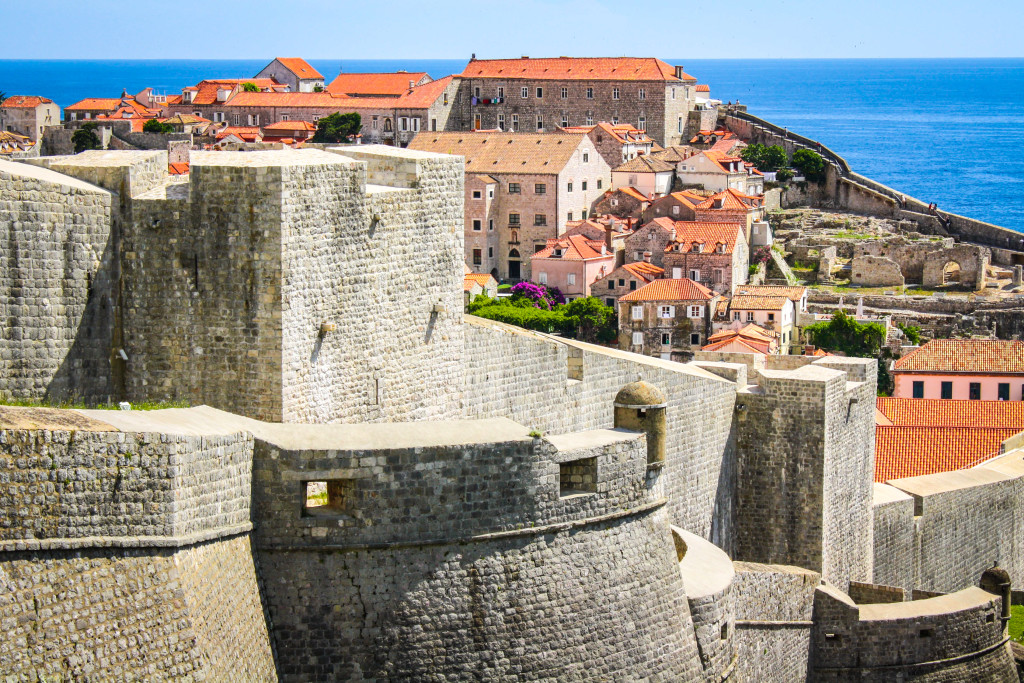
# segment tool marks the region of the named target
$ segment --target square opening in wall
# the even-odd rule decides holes
[[[355,490],[355,480],[323,480],[321,481],[309,481],[303,483],[304,493],[303,514],[308,515],[340,515],[348,512],[352,503]]]
[[[596,493],[597,457],[592,457],[566,462],[559,464],[560,484],[560,497]]]

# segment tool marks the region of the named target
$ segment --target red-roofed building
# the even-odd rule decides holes
[[[675,221],[668,217],[662,217],[651,220],[635,231],[625,239],[625,258],[626,262],[648,261],[656,266],[664,267],[664,260],[665,250],[675,239],[676,232]]]
[[[673,165],[667,162],[651,156],[637,156],[629,161],[612,168],[612,189],[625,188],[630,188],[653,200],[669,193],[673,183],[674,169]]]
[[[102,114],[107,114],[117,110],[122,104],[122,98],[86,98],[64,108],[65,121],[73,121],[88,120]]]
[[[625,57],[609,58],[523,58],[519,59],[471,60],[460,75],[459,103],[453,125],[472,130],[497,128],[516,131],[553,130],[557,127],[593,126],[598,121],[631,125],[643,131],[661,145],[678,144],[686,134],[687,119],[696,99],[696,79],[684,72],[681,66],[674,67],[658,59]]]
[[[606,305],[618,309],[618,299],[622,296],[638,289],[664,276],[664,269],[649,262],[640,261],[633,263],[627,263],[616,268],[602,278],[596,281],[592,287],[592,296],[600,297]]]
[[[34,142],[41,139],[44,129],[50,126],[59,126],[61,122],[59,107],[50,99],[37,96],[9,96],[0,103],[0,131],[8,132],[27,137]]]
[[[692,221],[697,220],[696,208],[708,198],[704,194],[692,190],[684,190],[679,192],[673,192],[655,200],[644,213],[644,220],[648,222],[656,218],[667,217],[674,221]]]
[[[1019,340],[939,339],[931,341],[894,362],[892,370],[895,385],[893,395],[900,398],[920,398],[1018,401],[1024,399],[1024,342]]]
[[[327,86],[326,90],[336,96],[357,97],[399,97],[418,86],[427,84],[432,80],[426,72],[415,72],[400,71],[391,73],[341,73]]]
[[[754,324],[749,324],[741,328],[722,330],[714,333],[708,339],[708,343],[700,350],[707,351],[739,353],[754,353],[766,355],[779,353],[779,339],[777,335]]]
[[[1012,428],[983,428],[967,426],[936,426],[876,425],[875,482],[882,482],[897,479],[958,470],[973,467],[1000,454],[1003,441],[1012,437],[1022,430]]]
[[[894,397],[878,397],[876,401],[877,409],[891,424],[913,426],[965,426],[999,428],[1011,428],[1024,431],[1024,401],[1008,401],[920,399],[913,399]]]
[[[316,125],[308,121],[298,120],[290,120],[267,125],[262,127],[263,142],[271,143],[276,142],[292,145],[306,140],[312,137],[316,131]]]
[[[619,345],[621,349],[684,362],[691,359],[694,351],[699,350],[710,334],[710,316],[720,297],[702,284],[685,279],[656,279],[636,290],[620,296],[618,300],[619,326]]]
[[[636,188],[626,187],[621,187],[613,190],[609,188],[598,200],[594,206],[594,211],[599,214],[609,214],[621,219],[634,219],[638,224],[645,210],[651,205],[653,199],[639,192]]]
[[[744,226],[739,223],[722,223],[677,221],[673,223],[675,231],[674,240],[666,246],[662,257],[664,270],[674,278],[688,277],[718,292],[731,293],[735,287],[746,283],[748,278],[749,252]]]
[[[217,146],[231,144],[256,143],[263,141],[262,133],[259,127],[227,127],[220,131],[216,135]]]
[[[588,135],[610,167],[614,168],[640,155],[649,155],[653,149],[654,141],[645,131],[638,130],[632,124],[613,124],[602,121],[592,126],[585,126],[569,127],[562,129],[566,132],[582,132]]]
[[[547,245],[531,257],[532,282],[558,288],[565,295],[567,300],[590,296],[592,284],[609,273],[615,267],[615,256],[604,240],[591,240],[582,235],[570,235],[548,240]]]
[[[763,174],[746,165],[740,157],[732,156],[716,150],[708,150],[691,157],[676,167],[676,174],[679,181],[686,185],[702,185],[704,189],[714,192],[722,192],[730,188],[747,195],[763,195]]]
[[[301,58],[279,58],[275,59],[257,74],[255,79],[269,79],[281,84],[287,85],[292,92],[313,92],[324,89],[325,80],[323,75]]]
[[[466,307],[477,296],[482,294],[492,298],[496,297],[498,282],[488,273],[481,274],[470,271],[467,265],[467,271],[464,275],[464,302]]]

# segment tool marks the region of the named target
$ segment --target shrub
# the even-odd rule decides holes
[[[97,124],[93,123],[86,123],[72,135],[72,141],[76,154],[86,150],[101,149],[101,142],[95,131]]]
[[[825,163],[823,158],[817,153],[811,150],[804,149],[800,149],[793,153],[792,161],[792,165],[803,173],[804,177],[812,181],[820,181],[825,179]]]
[[[251,82],[245,82],[242,86],[244,92],[259,92],[259,87],[255,84]]]
[[[318,120],[317,129],[311,141],[318,143],[334,143],[347,142],[349,137],[358,133],[361,129],[361,116],[356,112],[344,114],[337,112]]]
[[[782,168],[777,171],[776,176],[777,182],[782,183],[787,182],[794,177],[794,172],[786,168]]]
[[[741,151],[740,155],[743,160],[753,164],[759,170],[763,172],[772,172],[784,166],[787,162],[787,155],[784,149],[778,145],[767,146],[757,143],[748,146]]]
[[[169,124],[161,122],[154,118],[146,121],[143,127],[143,132],[152,133],[165,134],[174,132],[173,126]]]

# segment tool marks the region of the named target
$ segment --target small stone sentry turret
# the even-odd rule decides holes
[[[643,381],[637,381],[626,385],[619,391],[614,400],[614,427],[645,432],[647,436],[648,458],[648,467],[655,466],[660,467],[665,460],[666,423],[666,399],[664,394],[657,388]]]
[[[982,574],[979,584],[982,589],[988,592],[1002,597],[1002,618],[1004,623],[1009,621],[1011,610],[1011,580],[1008,572],[1000,567],[996,563],[990,568],[985,570]]]

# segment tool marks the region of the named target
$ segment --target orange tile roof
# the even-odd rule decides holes
[[[290,107],[294,108],[309,107],[328,109],[345,110],[352,99],[348,98],[338,98],[326,92],[316,93],[281,92],[251,92],[241,91],[222,104],[227,107]]]
[[[681,146],[669,146],[669,147],[658,151],[652,152],[650,156],[673,164],[686,160],[693,156],[695,152],[692,148]]]
[[[260,128],[255,126],[251,127],[226,127],[216,134],[216,140],[221,140],[229,136],[233,135],[246,142],[252,142],[262,138]]]
[[[558,174],[569,162],[585,136],[581,134],[547,133],[543,134],[522,133],[420,132],[409,144],[409,149],[465,156],[465,173],[470,174],[486,173],[509,174]]]
[[[882,482],[902,478],[957,470],[975,466],[999,454],[1001,443],[1021,431],[1015,428],[989,428],[965,426],[952,427],[889,425],[876,425],[875,482]]]
[[[687,278],[679,279],[657,279],[619,298],[619,302],[648,301],[707,301],[714,297],[713,292],[706,287]]]
[[[288,121],[282,121],[264,126],[264,130],[271,131],[305,131],[307,132],[316,130],[316,125],[308,121],[300,120],[290,120]]]
[[[780,311],[790,299],[784,296],[750,296],[736,295],[732,297],[730,307],[734,310],[757,310]]]
[[[733,222],[675,221],[675,241],[667,246],[665,251],[691,251],[694,244],[703,244],[705,248],[704,253],[714,252],[718,244],[725,245],[724,253],[728,254],[732,253],[739,239],[745,239],[740,237],[741,224]]]
[[[669,233],[674,235],[676,230],[675,225],[675,221],[668,217],[660,217],[652,220],[643,226],[645,228],[653,224]]]
[[[0,103],[0,107],[7,108],[34,108],[42,104],[53,104],[53,101],[47,98],[38,96],[8,96]]]
[[[190,164],[187,162],[168,163],[168,171],[170,175],[181,175],[189,173]]]
[[[190,114],[179,114],[160,120],[164,123],[183,125],[201,123],[209,123],[211,120]]]
[[[196,93],[191,102],[181,104],[196,105],[209,105],[218,103],[217,94],[218,90],[223,89],[232,90],[238,86],[250,83],[259,88],[261,93],[266,92],[279,92],[284,86],[269,78],[251,78],[247,79],[205,79],[195,86],[182,90],[195,90]],[[238,94],[258,94],[260,93],[245,93],[241,90]],[[227,104],[226,101],[220,104]]]
[[[633,187],[626,186],[609,192],[620,192],[642,202],[652,201],[650,199]]]
[[[645,155],[639,155],[613,169],[614,172],[645,173],[660,173],[671,172],[675,169],[672,165],[660,159]]]
[[[664,269],[651,263],[643,261],[633,262],[634,263],[625,264],[621,267],[636,277],[648,282],[658,279],[664,274]]]
[[[741,210],[745,211],[753,207],[757,198],[743,193],[731,188],[723,191],[706,198],[702,198],[701,202],[696,208],[707,210]],[[720,200],[722,205],[718,207],[715,206],[716,200]]]
[[[738,173],[742,171],[729,171],[723,162],[742,161],[739,157],[734,157],[718,150],[710,149],[701,153],[701,155],[705,157],[718,167],[721,172],[728,173]]]
[[[602,250],[605,246],[604,241],[590,240],[582,235],[569,235],[554,239],[549,239],[544,249],[532,255],[531,259],[542,259],[555,258],[563,260],[588,260],[606,258],[614,259],[614,254],[606,251],[602,254]],[[561,256],[554,256],[555,249],[563,250]]]
[[[409,91],[409,83],[419,84],[422,79],[429,76],[426,72],[406,72],[401,71],[392,73],[340,73],[326,88],[331,94],[353,96],[392,96],[397,97]]]
[[[698,84],[696,87],[696,92],[710,92],[710,88],[709,85],[705,84]]]
[[[301,79],[324,79],[324,76],[310,65],[303,58],[283,58],[279,57],[275,59]]]
[[[545,80],[610,80],[679,82],[696,80],[684,72],[683,79],[676,78],[674,67],[659,59],[623,57],[613,58],[524,58],[519,59],[471,60],[460,75],[464,78],[491,78]]]
[[[87,111],[100,111],[98,110],[111,111],[117,109],[121,104],[121,98],[86,98],[65,108],[65,111],[76,111],[80,110]]]
[[[753,352],[768,354],[773,352],[777,344],[777,336],[772,334],[753,324],[750,324],[738,330],[722,330],[708,337],[708,344],[701,348],[706,351],[715,351],[734,343],[747,347]]]
[[[1024,430],[1024,401],[999,401],[932,399],[918,399],[883,397],[878,397],[876,405],[879,412],[896,425],[935,426],[963,426],[997,428],[1009,428]]]
[[[1024,374],[1024,342],[1017,340],[937,339],[930,342],[894,362],[894,372],[968,373],[973,374]]]
[[[795,303],[800,302],[806,294],[806,287],[771,285],[737,285],[734,291],[735,295],[764,296],[781,296],[786,297]]]

